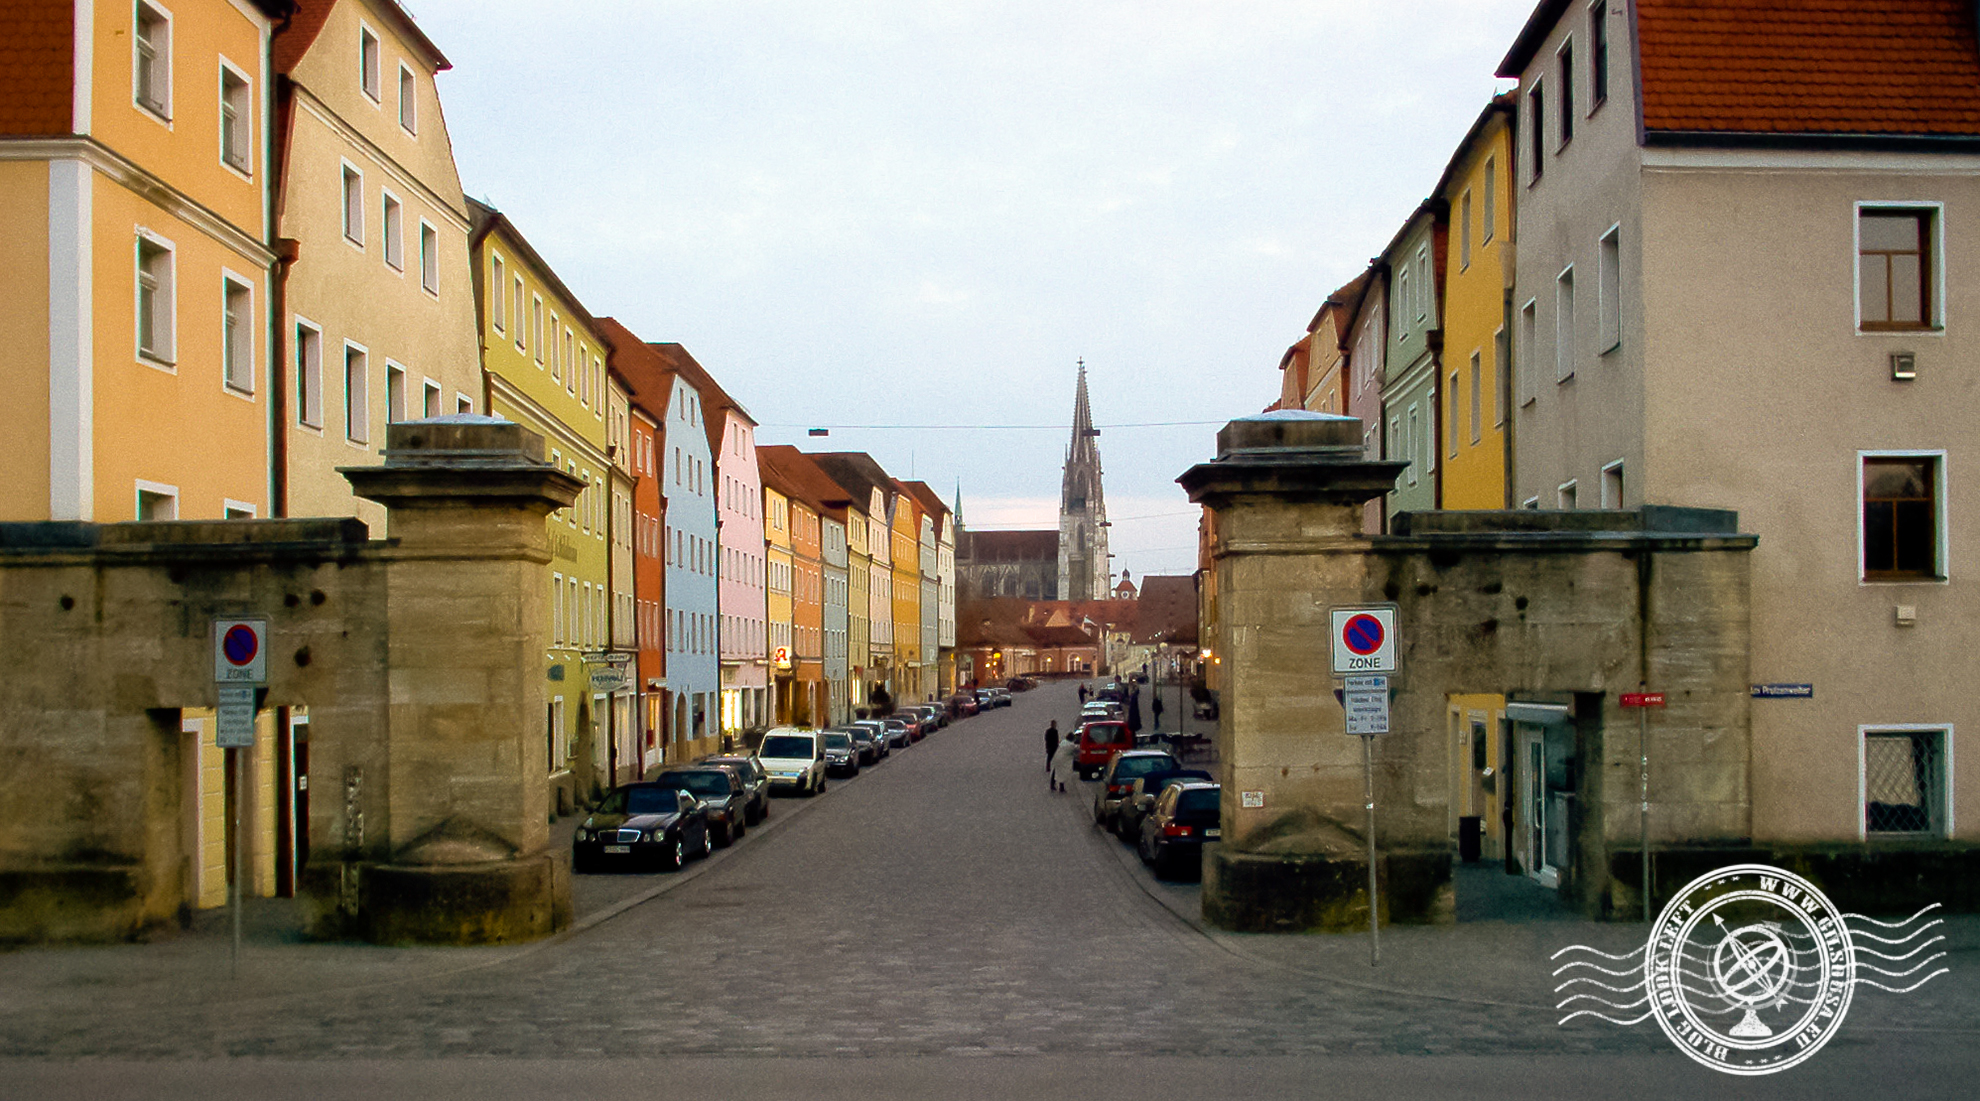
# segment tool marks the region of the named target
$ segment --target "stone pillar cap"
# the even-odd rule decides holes
[[[1363,447],[1360,418],[1303,410],[1280,409],[1232,420],[1217,435],[1219,459],[1274,462],[1310,462],[1360,458]]]

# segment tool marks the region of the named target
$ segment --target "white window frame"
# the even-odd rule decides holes
[[[132,41],[132,99],[134,107],[169,127],[172,121],[173,83],[174,18],[170,10],[152,0],[137,0],[133,8]],[[163,42],[151,42],[154,92],[163,91],[151,100],[142,99],[140,74],[144,61],[140,51],[140,36],[138,32],[142,15],[149,12],[163,28]]]
[[[475,407],[475,401],[470,395],[456,391],[456,414],[473,415]]]
[[[230,498],[223,498],[223,519],[255,519],[258,515],[258,508],[254,503],[241,501]]]
[[[1626,507],[1624,497],[1626,492],[1625,469],[1625,460],[1619,458],[1601,467],[1601,508],[1607,510],[1619,510]]]
[[[347,338],[343,343],[343,354],[340,364],[343,385],[345,420],[345,441],[351,445],[362,448],[370,442],[369,375],[369,348]],[[360,368],[357,374],[358,386],[352,387],[351,352],[356,352],[360,360]]]
[[[1511,417],[1513,389],[1511,373],[1512,369],[1509,332],[1505,325],[1494,329],[1492,348],[1494,352],[1494,369],[1492,373],[1495,386],[1495,427],[1504,427]]]
[[[1557,276],[1555,281],[1556,299],[1555,305],[1556,323],[1555,345],[1556,357],[1556,383],[1564,383],[1574,377],[1576,351],[1574,265],[1570,262]]]
[[[1557,486],[1556,497],[1556,508],[1563,511],[1578,509],[1578,484],[1576,480],[1570,479]]]
[[[1858,450],[1852,470],[1853,479],[1851,489],[1856,517],[1857,539],[1857,567],[1859,586],[1882,587],[1908,585],[1947,585],[1951,579],[1950,547],[1947,484],[1948,476],[1948,452],[1944,449],[1882,449],[1878,450]],[[1880,458],[1929,458],[1935,461],[1933,484],[1939,577],[1868,579],[1866,565],[1867,550],[1863,504],[1863,477],[1865,460]]]
[[[1620,292],[1620,223],[1615,223],[1598,237],[1598,280],[1597,284],[1598,304],[1598,356],[1606,355],[1620,348],[1622,341],[1622,300]]]
[[[1406,407],[1405,422],[1406,434],[1402,442],[1402,454],[1410,463],[1405,476],[1408,485],[1414,486],[1420,483],[1420,465],[1417,454],[1419,441],[1421,434],[1421,412],[1418,404],[1413,402]]]
[[[176,270],[177,248],[173,241],[139,225],[135,231],[133,249],[134,359],[146,365],[176,374],[177,299],[176,294]],[[153,311],[150,319],[154,346],[146,349],[143,337],[146,319],[144,309],[145,253],[148,246],[163,258],[162,271],[154,274],[151,292]]]
[[[520,272],[514,272],[513,277],[513,292],[515,309],[512,326],[516,349],[519,354],[528,354],[527,331],[529,320],[526,309],[525,295],[526,291],[524,279]]]
[[[323,425],[323,376],[322,372],[323,334],[321,326],[297,314],[293,319],[292,334],[292,352],[297,382],[297,421],[299,425],[316,430],[320,435]],[[306,349],[314,349],[313,362],[306,358]],[[304,339],[304,331],[314,338],[313,342]]]
[[[1434,299],[1429,244],[1419,246],[1415,260],[1415,266],[1417,277],[1415,290],[1418,300],[1415,305],[1417,319],[1425,328],[1434,327],[1434,323],[1431,317],[1431,309]]]
[[[530,336],[536,365],[541,368],[545,365],[543,321],[544,320],[543,301],[540,294],[531,294]]]
[[[386,266],[402,276],[405,270],[404,242],[404,228],[405,214],[403,202],[388,189],[381,189],[381,214],[382,258]]]
[[[1470,414],[1470,442],[1475,446],[1482,442],[1483,424],[1482,382],[1484,376],[1482,370],[1482,349],[1472,351],[1469,360],[1471,391]]]
[[[491,308],[491,324],[494,332],[503,335],[507,334],[508,293],[505,261],[500,253],[491,251],[491,268],[489,280],[492,301]]]
[[[1859,725],[1857,731],[1857,777],[1856,812],[1858,840],[1865,843],[1870,837],[1867,827],[1867,737],[1874,734],[1898,734],[1939,733],[1941,741],[1942,757],[1939,780],[1941,788],[1939,795],[1944,816],[1943,830],[1936,830],[1929,833],[1893,834],[1878,833],[1877,838],[1927,838],[1950,839],[1956,835],[1955,766],[1955,733],[1953,724],[1884,723]]]
[[[250,278],[223,266],[221,273],[221,357],[223,390],[251,400],[257,389],[257,364],[255,352],[255,338],[261,327],[258,323],[254,283]],[[236,323],[239,327],[238,334],[230,330],[229,322],[231,290],[237,288],[245,297],[245,307]],[[245,381],[237,381],[235,369],[237,350],[244,358]],[[238,336],[238,349],[235,341],[229,336]]]
[[[1560,86],[1557,97],[1559,101],[1556,113],[1558,118],[1556,154],[1571,144],[1574,136],[1575,107],[1573,100],[1575,87],[1574,58],[1574,40],[1571,34],[1565,37],[1555,52],[1555,66]]]
[[[445,411],[441,404],[445,396],[444,387],[437,381],[429,377],[423,377],[420,390],[420,418],[429,418],[445,415]]]
[[[218,66],[218,105],[220,116],[218,156],[222,165],[246,178],[252,179],[255,165],[254,150],[254,122],[257,114],[253,80],[247,72],[221,55]],[[241,103],[230,105],[228,101],[228,77],[238,80]],[[238,160],[229,157],[231,143],[237,146]],[[229,125],[230,107],[233,125]]]
[[[1463,419],[1461,415],[1460,402],[1462,394],[1461,381],[1461,370],[1455,368],[1450,371],[1448,379],[1448,400],[1443,403],[1447,410],[1448,423],[1446,427],[1448,458],[1454,459],[1458,457],[1461,440]]]
[[[367,204],[365,200],[364,171],[347,159],[340,158],[340,201],[343,217],[343,236],[346,243],[362,252],[366,249],[365,236],[365,224]]]
[[[360,19],[358,50],[359,56],[359,88],[362,95],[373,103],[374,107],[382,107],[382,75],[383,69],[382,40],[377,31]]]
[[[398,66],[398,119],[401,129],[409,135],[418,136],[418,83],[417,76],[410,67],[401,62]]]
[[[1480,247],[1491,242],[1495,236],[1496,226],[1496,156],[1490,156],[1485,160],[1482,191],[1483,199],[1483,210],[1481,214],[1481,234],[1479,242]]]
[[[1540,500],[1539,495],[1534,495],[1523,500],[1520,507],[1525,510],[1539,510]]]
[[[419,235],[421,286],[427,294],[437,299],[440,291],[440,267],[438,229],[422,216],[419,220]]]
[[[1944,203],[1936,201],[1904,200],[1877,201],[1859,200],[1853,204],[1851,213],[1852,307],[1856,335],[1876,337],[1937,337],[1945,335],[1948,319],[1945,253],[1946,232]],[[1864,329],[1862,311],[1861,217],[1865,210],[1931,211],[1932,235],[1931,247],[1932,315],[1923,327],[1912,329]]]
[[[1519,343],[1513,350],[1514,372],[1518,380],[1519,390],[1518,400],[1521,407],[1532,405],[1537,399],[1538,386],[1535,376],[1535,351],[1534,346],[1537,341],[1537,296],[1527,300],[1519,310]]]
[[[134,481],[133,514],[134,519],[143,521],[143,500],[146,493],[159,497],[170,499],[172,514],[167,520],[176,520],[181,518],[181,494],[178,486],[137,479]]]
[[[1460,232],[1460,271],[1467,271],[1472,261],[1473,239],[1472,232],[1473,194],[1471,188],[1464,188],[1461,194],[1459,207],[1461,227]]]
[[[408,387],[410,376],[407,366],[388,356],[385,361],[387,424],[402,423],[409,419],[408,415],[410,411]]]

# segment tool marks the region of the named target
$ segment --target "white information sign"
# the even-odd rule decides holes
[[[214,621],[215,682],[222,683],[259,685],[266,683],[266,620],[256,619],[218,619]]]
[[[1353,736],[1366,736],[1390,733],[1390,702],[1387,676],[1355,676],[1348,678],[1343,694],[1343,702],[1346,715],[1346,733]]]
[[[1397,609],[1392,605],[1331,609],[1333,674],[1337,676],[1393,673],[1397,671],[1396,621]]]
[[[219,699],[216,726],[216,745],[220,748],[251,748],[255,745],[256,723],[255,687],[251,685],[223,685],[218,686]]]

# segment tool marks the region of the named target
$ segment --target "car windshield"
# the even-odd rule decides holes
[[[814,744],[810,737],[794,735],[774,735],[766,737],[758,751],[760,757],[766,758],[787,759],[799,758],[806,759],[814,757]]]
[[[827,748],[847,749],[851,744],[851,739],[848,734],[836,733],[828,733],[825,737]]]
[[[1220,809],[1220,790],[1207,788],[1183,791],[1178,795],[1176,809],[1177,813],[1196,812],[1214,812]]]
[[[1172,757],[1164,756],[1141,758],[1124,758],[1117,761],[1115,775],[1117,779],[1125,780],[1175,768],[1177,763]]]
[[[637,815],[663,813],[673,813],[679,809],[678,797],[672,787],[639,786],[630,788],[621,788],[608,793],[596,808],[596,813],[612,815],[626,814]]]
[[[698,795],[727,795],[731,790],[728,775],[717,772],[666,772],[656,777],[656,782],[684,789]]]
[[[1089,745],[1102,744],[1110,744],[1129,741],[1130,736],[1126,726],[1117,724],[1092,724],[1085,728],[1084,742]]]

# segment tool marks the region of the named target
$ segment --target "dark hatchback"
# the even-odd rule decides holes
[[[1158,750],[1129,750],[1118,754],[1111,759],[1102,771],[1100,787],[1096,790],[1093,812],[1095,825],[1111,830],[1117,829],[1117,816],[1136,777],[1155,772],[1172,771],[1180,767],[1179,761],[1167,752]]]
[[[1158,878],[1181,878],[1200,872],[1202,845],[1220,841],[1221,789],[1216,783],[1183,783],[1167,786],[1142,822],[1138,850],[1142,860],[1150,865]]]
[[[704,758],[699,764],[727,768],[737,773],[743,782],[746,794],[746,805],[743,817],[745,825],[754,825],[766,818],[769,812],[768,787],[768,775],[760,760],[753,755],[721,755]]]
[[[610,790],[577,830],[573,840],[573,870],[583,873],[614,867],[657,867],[677,870],[688,857],[708,854],[711,846],[705,813],[698,798],[678,787],[653,783],[638,783]]]
[[[1169,784],[1192,781],[1210,782],[1215,779],[1209,772],[1199,769],[1174,768],[1170,770],[1151,772],[1133,780],[1115,815],[1115,833],[1124,843],[1135,844],[1138,840],[1141,822],[1152,809],[1162,790]]]
[[[714,844],[726,846],[741,838],[746,830],[747,792],[738,774],[728,768],[708,766],[664,770],[650,778],[650,783],[678,788],[687,791],[700,802],[707,821],[707,828]]]

